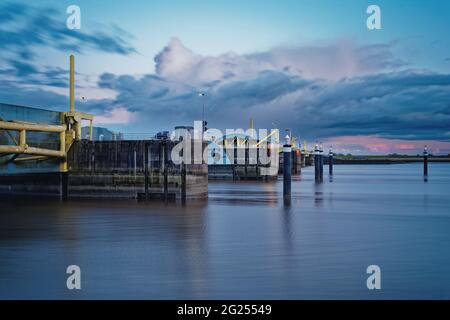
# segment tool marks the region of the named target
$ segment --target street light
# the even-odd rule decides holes
[[[202,130],[201,135],[202,153],[202,165],[203,163],[203,144],[204,140],[205,124],[205,119],[204,121],[205,115],[205,103],[204,99],[203,99],[202,108]],[[205,98],[206,97],[206,93],[204,92],[199,92],[198,95],[200,98]]]
[[[203,99],[202,104],[202,142],[203,140],[203,134],[205,130],[204,131],[205,127],[205,102]],[[199,92],[198,96],[201,97],[206,97],[206,93],[202,92]]]

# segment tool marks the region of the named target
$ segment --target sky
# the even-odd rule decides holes
[[[412,0],[380,1],[348,0],[285,1],[183,0],[156,1],[132,0],[87,1],[43,0],[30,2],[1,0],[0,9],[0,102],[30,106],[62,111],[68,109],[68,61],[70,53],[76,55],[76,109],[95,114],[96,125],[131,134],[147,134],[170,129],[177,125],[192,125],[194,120],[200,120],[204,105],[209,128],[247,128],[251,117],[257,128],[289,128],[302,141],[322,141],[338,152],[361,154],[405,153],[412,154],[420,153],[425,143],[433,153],[450,154],[450,12],[450,1],[443,0],[419,1]],[[81,8],[81,30],[69,30],[66,26],[66,8],[73,3]],[[366,8],[373,3],[381,8],[381,30],[368,30]],[[198,92],[206,92],[206,97],[199,97]]]

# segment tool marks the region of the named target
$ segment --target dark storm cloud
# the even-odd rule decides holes
[[[0,75],[18,90],[16,94],[9,92],[4,92],[0,97],[4,102],[11,102],[5,97],[19,96],[20,91],[28,92],[29,88],[25,90],[20,86],[46,86],[58,88],[68,87],[68,71],[60,68],[44,66],[38,66],[35,61],[35,52],[41,48],[51,48],[64,51],[81,52],[89,50],[115,54],[126,55],[137,52],[128,42],[129,36],[126,32],[115,26],[110,27],[108,31],[98,31],[92,32],[81,30],[69,30],[66,26],[66,12],[58,12],[51,8],[38,8],[22,3],[2,2],[0,6]],[[41,90],[37,89],[38,96],[42,94]]]
[[[0,5],[0,42],[2,45],[2,52],[9,51],[15,52],[22,57],[33,57],[33,51],[36,46],[44,46],[51,47],[62,50],[70,50],[76,52],[81,52],[86,49],[92,49],[104,52],[113,53],[125,55],[137,52],[123,36],[124,32],[119,32],[115,33],[110,31],[108,33],[99,31],[88,33],[82,29],[74,31],[70,30],[66,27],[65,15],[51,8],[38,8],[23,4],[14,4],[7,2]],[[112,31],[119,30],[115,27],[111,27]]]
[[[136,76],[105,73],[100,76],[94,89],[114,91],[116,96],[110,99],[92,100],[77,104],[77,109],[94,113],[104,118],[115,110],[125,110],[125,126],[132,119],[133,130],[154,132],[181,124],[189,124],[201,118],[204,104],[209,126],[221,129],[247,127],[249,118],[254,118],[257,128],[271,128],[273,122],[280,128],[291,128],[295,134],[308,139],[315,139],[348,135],[376,135],[381,137],[416,140],[427,139],[450,141],[450,75],[434,73],[424,70],[406,70],[407,64],[392,53],[394,44],[359,45],[350,41],[341,41],[321,46],[300,46],[288,48],[278,48],[254,54],[240,55],[232,53],[216,56],[201,56],[184,47],[180,40],[174,38],[155,58],[155,74]],[[33,48],[44,45],[63,50],[79,51],[83,48],[126,55],[136,51],[125,41],[126,33],[114,26],[113,34],[73,32],[66,29],[64,23],[56,19],[54,11],[42,12],[28,6],[18,7],[2,5],[1,11],[5,19],[0,22],[0,41],[7,50],[0,71],[2,78],[9,77],[10,81],[0,80],[0,101],[66,110],[68,97],[38,88],[24,88],[24,84],[67,87],[67,70],[51,68],[37,68],[33,63]],[[12,20],[21,22],[17,28],[5,28]],[[199,91],[206,92],[206,97],[199,97]]]
[[[13,82],[9,81],[0,80],[0,101],[13,104],[56,110],[61,111],[67,109],[68,99],[66,96],[36,88],[25,88]]]
[[[308,80],[282,72],[262,72],[252,79],[231,82],[210,88],[206,102],[207,116],[210,126],[221,128],[246,127],[251,116],[259,127],[271,127],[274,121],[280,128],[289,127],[307,139],[349,135],[377,135],[383,137],[416,140],[423,139],[450,140],[450,75],[437,74],[429,72],[410,70],[333,81],[323,80]],[[101,86],[111,88],[118,92],[117,99],[104,106],[106,111],[112,105],[125,106],[140,115],[136,125],[146,125],[157,126],[181,123],[189,123],[199,119],[202,102],[193,87],[175,87],[176,84],[151,75],[140,78],[125,76],[117,77],[111,74],[103,74],[100,81]]]

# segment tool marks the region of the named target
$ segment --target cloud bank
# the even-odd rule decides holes
[[[416,141],[441,141],[445,145],[450,143],[450,75],[410,67],[406,60],[394,55],[396,43],[363,45],[350,40],[340,40],[313,46],[307,45],[274,48],[263,52],[241,55],[231,52],[216,56],[203,56],[184,46],[180,39],[174,38],[154,57],[155,73],[138,76],[103,73],[91,86],[99,90],[109,90],[115,93],[114,98],[92,99],[77,104],[79,109],[96,114],[101,123],[114,125],[124,131],[132,129],[142,132],[153,132],[200,120],[204,104],[209,125],[220,129],[246,127],[250,118],[254,119],[257,127],[269,127],[289,128],[303,140],[331,140],[336,137],[344,137],[342,141],[348,144],[348,137],[370,137],[374,139],[409,140],[417,147]],[[38,66],[34,64],[35,51],[48,46],[61,51],[95,51],[129,55],[137,51],[123,36],[125,32],[113,28],[107,33],[71,33],[56,19],[53,10],[42,12],[28,6],[7,4],[2,6],[0,12],[0,43],[4,49],[0,55],[0,101],[41,107],[65,109],[67,96],[51,89],[67,87],[67,71],[50,66]],[[206,97],[198,97],[199,91],[206,92]]]
[[[46,50],[51,49],[67,53],[101,52],[110,54],[127,55],[136,53],[136,49],[129,43],[129,36],[119,28],[115,27],[102,26],[94,32],[86,31],[84,29],[75,31],[67,29],[64,19],[65,15],[49,7],[39,8],[23,3],[5,1],[0,4],[0,87],[5,88],[10,87],[16,91],[24,90],[28,91],[31,86],[38,87],[67,88],[68,84],[68,70],[52,66],[42,66],[36,62],[37,56]],[[14,93],[7,92],[6,96],[14,95]],[[36,88],[40,94],[40,88]],[[53,101],[60,98],[52,98]],[[44,104],[49,101],[43,100]]]
[[[405,63],[394,57],[388,45],[357,46],[348,42],[340,42],[322,47],[289,49],[278,48],[268,52],[242,56],[230,53],[215,57],[203,57],[184,47],[180,40],[174,39],[155,57],[156,75],[137,77],[102,74],[98,86],[115,90],[119,94],[114,102],[141,114],[139,120],[154,123],[176,124],[200,118],[202,104],[206,103],[207,117],[211,126],[222,128],[244,126],[252,116],[259,126],[270,127],[274,121],[279,127],[288,127],[307,139],[321,139],[338,136],[375,135],[380,137],[413,140],[429,139],[449,141],[450,101],[450,75],[433,73],[425,70],[405,69]],[[196,95],[200,91],[208,92],[203,101]]]

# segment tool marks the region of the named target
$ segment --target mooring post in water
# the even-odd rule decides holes
[[[319,168],[320,182],[324,181],[323,180],[323,167],[324,163],[323,156],[323,147],[322,143],[320,143],[319,148],[319,157],[320,163]]]
[[[185,204],[186,200],[186,165],[184,161],[182,161],[181,168],[181,198],[182,204]]]
[[[428,175],[428,159],[429,153],[428,155],[427,145],[426,147],[425,145],[423,154],[424,160],[424,177],[427,177]]]
[[[168,174],[167,167],[165,167],[163,172],[163,176],[164,192],[164,200],[167,201],[168,199]]]
[[[303,148],[301,150],[301,168],[306,167],[306,156],[307,148],[306,144],[307,143],[303,144]]]
[[[222,163],[226,165],[228,163],[226,162],[227,156],[226,141],[225,137],[224,137],[222,142],[223,146],[223,156]]]
[[[290,139],[289,135],[286,135],[286,142],[283,147],[283,156],[284,154],[283,163],[283,195],[285,202],[289,202],[291,197],[291,180],[292,170],[291,163],[292,157],[291,152],[292,154],[292,148]]]
[[[245,138],[247,139],[244,142],[244,166],[245,178],[247,181],[248,177],[248,173],[249,155],[249,138]]]
[[[291,156],[292,160],[292,164],[291,167],[292,174],[296,175],[297,173],[297,150],[296,150],[292,152],[291,151],[292,158]],[[294,147],[295,149],[295,146]]]
[[[260,141],[258,138],[256,145],[252,146],[255,148],[256,148],[256,178],[258,179],[260,176],[259,170],[259,166],[260,152],[259,153],[260,148],[259,147]]]
[[[237,177],[236,166],[237,168],[237,153],[238,141],[236,136],[233,141],[233,165],[232,163],[233,169],[233,179],[234,181]]]
[[[148,200],[149,192],[149,149],[148,142],[145,142],[144,145],[144,174],[145,194],[145,200]]]
[[[320,164],[319,153],[319,147],[317,143],[316,143],[314,147],[314,157],[315,181],[318,182],[320,181],[320,172],[319,168]]]
[[[160,148],[162,155],[162,159],[161,163],[163,170],[162,169],[163,175],[163,186],[164,200],[167,201],[168,199],[168,178],[167,161],[167,157],[166,152],[167,146],[164,142],[161,146],[162,147],[162,151]]]
[[[332,149],[332,147],[330,147],[329,152],[329,175],[332,176],[333,174],[333,159],[334,155]]]

